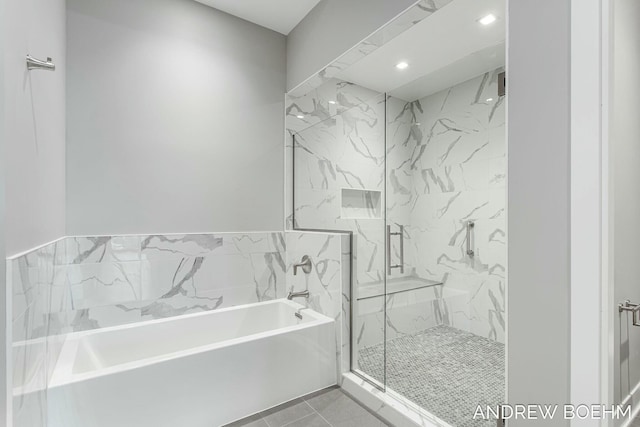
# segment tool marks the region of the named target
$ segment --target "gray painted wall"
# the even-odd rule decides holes
[[[7,139],[5,110],[5,72],[4,68],[6,35],[3,29],[7,28],[6,7],[6,0],[0,0],[0,260],[4,260],[6,256],[6,239],[5,235],[6,221],[5,187],[6,179],[6,143]],[[0,292],[0,307],[4,307],[3,314],[0,318],[0,342],[4,342],[5,346],[0,354],[0,425],[10,426],[11,413],[7,410],[12,406],[9,396],[11,396],[9,381],[11,369],[9,364],[8,349],[8,343],[12,341],[12,337],[9,331],[7,320],[12,318],[10,313],[6,312],[10,310],[7,297],[9,292]],[[0,289],[6,289],[7,284],[6,271],[6,263],[0,261]]]
[[[0,259],[42,244],[64,235],[65,197],[64,173],[65,115],[65,0],[36,0],[10,1],[0,0]],[[10,349],[0,352],[0,425],[11,425],[12,392]],[[12,303],[6,296],[12,292],[0,292],[0,306],[4,308],[0,321],[0,342],[12,343],[11,328],[5,323],[11,318]],[[25,57],[27,53],[40,58],[52,57],[58,66],[55,72],[26,72]],[[0,262],[0,288],[6,289],[6,264]]]
[[[3,30],[8,41],[5,45],[4,83],[6,158],[11,159],[6,165],[6,254],[9,256],[58,238],[64,235],[65,217],[65,0],[27,0],[6,2]],[[24,58],[26,53],[43,59],[50,55],[55,61],[58,68],[55,72],[36,71],[27,73]]]
[[[508,403],[563,404],[569,402],[570,312],[570,70],[570,0],[509,1],[508,100],[508,315]],[[508,420],[509,426],[540,425],[540,420]],[[569,425],[559,414],[555,419],[544,423],[549,426]]]
[[[322,0],[290,33],[287,38],[287,91],[292,89],[323,68],[399,14],[418,1],[415,0]]]
[[[68,34],[67,143],[67,234],[98,234],[273,230],[282,228],[283,208],[283,165],[282,140],[284,120],[285,62],[285,36],[189,0],[68,0],[67,5]]]
[[[638,243],[640,239],[640,164],[640,123],[638,116],[640,109],[640,82],[638,78],[640,74],[640,3],[636,0],[613,0],[613,41],[610,136],[613,213],[613,255],[612,264],[613,270],[614,304],[628,299],[637,303],[640,299],[640,263],[638,263]],[[631,326],[630,315],[620,315],[616,312],[614,322],[614,382],[615,404],[625,400],[640,381],[640,328]],[[639,396],[635,396],[634,405],[638,405]]]

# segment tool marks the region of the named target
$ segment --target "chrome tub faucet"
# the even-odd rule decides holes
[[[287,297],[288,300],[292,300],[294,298],[304,297],[305,298],[309,298],[310,294],[308,290],[296,292],[292,291],[290,291]]]

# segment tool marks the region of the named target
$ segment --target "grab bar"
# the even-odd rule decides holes
[[[392,275],[392,269],[399,268],[401,274],[404,274],[404,232],[403,234],[404,227],[401,225],[399,225],[399,232],[391,232],[391,225],[387,225],[387,247],[388,269],[388,275]],[[400,236],[400,263],[393,265],[391,261],[391,236]]]
[[[623,303],[618,304],[619,313],[622,313],[624,311],[632,312],[632,322],[633,326],[640,326],[639,311],[640,313],[640,304],[631,303],[630,300],[627,300]]]
[[[48,57],[46,61],[41,60],[33,57],[29,55],[26,56],[27,68],[28,70],[39,69],[53,71],[55,70],[55,65],[52,61],[52,58]]]
[[[475,236],[473,232],[474,231],[475,223],[474,221],[467,221],[466,226],[466,254],[471,258],[473,258],[475,254],[473,249],[472,249],[474,245],[472,245],[472,238],[473,236],[475,241]]]

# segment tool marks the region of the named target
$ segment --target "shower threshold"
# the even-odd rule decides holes
[[[477,405],[496,405],[504,402],[504,344],[448,326],[441,325],[414,334],[410,334],[387,341],[386,346],[386,379],[384,375],[385,346],[381,344],[359,350],[359,367],[371,377],[381,382],[386,381],[386,394],[393,393],[408,406],[413,406],[413,412],[424,415],[428,414],[432,425],[447,425],[442,419],[457,427],[476,427],[495,426],[495,420],[473,419]]]

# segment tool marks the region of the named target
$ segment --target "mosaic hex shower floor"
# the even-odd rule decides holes
[[[396,338],[387,342],[387,387],[400,394],[453,426],[460,427],[485,427],[497,425],[495,420],[473,420],[477,405],[496,405],[504,402],[505,375],[504,344],[451,327],[442,325],[418,333]],[[359,368],[381,382],[383,378],[384,355],[384,346],[380,344],[359,350]]]

